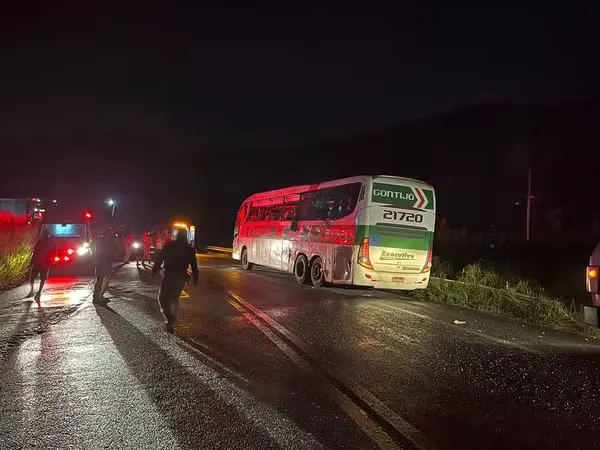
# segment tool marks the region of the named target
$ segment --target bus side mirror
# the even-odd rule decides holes
[[[291,231],[297,232],[298,230],[298,220],[295,216],[292,220],[291,225],[290,227]]]

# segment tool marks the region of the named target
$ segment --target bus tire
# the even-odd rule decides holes
[[[321,257],[317,256],[313,260],[310,266],[310,274],[312,285],[317,288],[322,287],[325,283],[325,276],[322,259]]]
[[[253,267],[253,263],[250,263],[247,249],[244,247],[242,251],[241,261],[241,265],[244,270],[251,270]]]
[[[306,284],[310,278],[309,277],[310,270],[307,257],[301,253],[297,258],[294,267],[294,273],[296,280],[300,284]]]

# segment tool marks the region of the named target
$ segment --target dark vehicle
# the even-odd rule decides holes
[[[81,272],[85,274],[89,274],[93,273],[94,266],[92,256],[92,243],[91,214],[85,212],[81,213],[75,213],[59,211],[53,211],[53,213],[45,215],[40,228],[40,233],[48,231],[54,245],[52,250],[48,256],[52,269],[70,272]]]

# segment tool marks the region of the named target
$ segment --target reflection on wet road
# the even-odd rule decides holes
[[[180,335],[234,358],[239,371],[259,385],[268,385],[274,372],[253,364],[247,353],[259,351],[274,358],[285,357],[299,367],[298,358],[323,377],[318,382],[333,389],[348,401],[345,406],[334,399],[334,403],[375,442],[380,443],[376,429],[383,429],[394,442],[425,448],[431,445],[441,448],[565,448],[588,448],[597,442],[600,383],[595,375],[600,367],[600,350],[579,337],[568,336],[464,310],[419,302],[396,295],[369,290],[337,288],[319,289],[297,285],[291,276],[263,269],[246,272],[228,264],[218,267],[203,268],[201,287],[187,289],[191,297],[182,303]],[[229,303],[240,315],[225,322],[222,311]],[[224,335],[239,334],[242,326],[246,330],[241,337],[230,343]],[[455,320],[467,323],[455,325]]]
[[[319,289],[297,285],[291,276],[259,268],[245,273],[228,259],[200,255],[200,285],[187,287],[181,299],[180,322],[174,337],[164,332],[156,301],[159,282],[150,280],[149,270],[126,266],[119,269],[109,293],[113,296],[108,308],[85,308],[89,303],[90,280],[54,280],[41,302],[44,313],[84,308],[83,312],[9,352],[3,369],[19,380],[33,379],[53,395],[42,395],[31,382],[19,381],[0,395],[5,404],[13,396],[20,398],[18,411],[6,410],[9,433],[19,432],[16,445],[32,439],[20,424],[28,421],[23,410],[77,408],[80,425],[63,439],[72,445],[88,445],[93,439],[96,420],[102,421],[102,445],[167,448],[435,448],[445,449],[600,448],[599,392],[600,349],[584,339],[469,311],[421,302],[391,293],[336,287]],[[15,296],[2,302],[0,317],[17,317],[24,323],[36,323],[37,307]],[[110,417],[122,417],[122,410],[139,419],[112,431]],[[97,409],[104,411],[101,420],[95,416]]]
[[[51,325],[67,317],[91,297],[93,286],[91,278],[73,277],[52,277],[47,283],[41,297],[39,307],[32,298],[26,298],[29,291],[28,285],[0,294],[0,316],[2,323],[0,330],[0,354],[9,350],[28,337],[44,331]]]

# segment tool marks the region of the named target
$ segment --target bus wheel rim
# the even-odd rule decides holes
[[[320,277],[321,279],[323,273],[322,266],[319,262],[315,262],[314,264],[313,262],[313,276],[315,280],[320,280]]]

